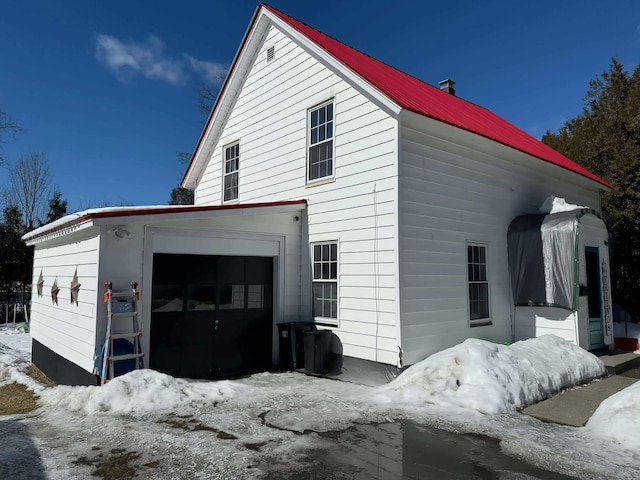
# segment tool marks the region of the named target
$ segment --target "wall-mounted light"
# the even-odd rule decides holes
[[[119,227],[115,227],[115,228],[107,230],[107,233],[115,235],[117,238],[124,239],[122,238],[130,239],[134,238],[134,234],[131,232],[123,228]]]

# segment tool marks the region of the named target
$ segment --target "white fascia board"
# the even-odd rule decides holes
[[[82,231],[94,226],[94,222],[90,219],[84,222],[63,227],[50,233],[34,238],[28,238],[24,239],[26,245],[30,246],[42,243],[68,235]]]
[[[227,216],[234,216],[265,215],[292,212],[298,212],[306,209],[306,205],[302,204],[295,204],[291,205],[281,205],[265,207],[238,208],[191,212],[183,212],[156,214],[146,214],[138,216],[105,217],[93,220],[93,224],[98,226],[157,223],[171,221],[188,221]]]
[[[370,83],[358,75],[349,68],[329,54],[321,47],[304,35],[272,13],[267,10],[263,10],[262,14],[269,18],[272,23],[285,32],[293,39],[314,55],[340,74],[359,90],[368,94],[371,99],[391,114],[397,116],[401,112],[402,108]]]

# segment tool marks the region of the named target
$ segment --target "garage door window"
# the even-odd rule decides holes
[[[221,288],[220,298],[220,302],[219,306],[220,310],[243,309],[244,307],[244,285],[223,285]]]
[[[194,286],[190,286],[187,302],[187,310],[191,311],[210,310],[215,310],[215,301],[216,289],[215,285],[198,285]]]

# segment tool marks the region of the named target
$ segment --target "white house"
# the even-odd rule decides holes
[[[92,383],[93,360],[104,338],[106,313],[101,302],[103,282],[140,283],[147,366],[178,375],[201,376],[267,369],[278,356],[278,323],[303,320],[334,331],[333,349],[344,356],[344,371],[363,366],[388,374],[471,337],[502,342],[553,331],[589,349],[589,324],[603,332],[599,347],[614,343],[604,321],[610,317],[607,234],[594,213],[600,210],[600,192],[611,188],[607,183],[489,111],[455,96],[452,82],[446,80],[440,90],[361,53],[263,3],[253,17],[185,173],[182,186],[195,189],[195,206],[111,209],[82,212],[25,235],[26,242],[35,245],[34,285],[43,277],[43,297],[34,288],[32,322],[34,362],[56,380]],[[575,283],[576,301],[564,308],[546,301],[516,305],[512,292],[508,248],[508,228],[517,217],[535,213],[550,195],[591,209],[594,241],[586,240],[589,229],[565,256],[583,264],[574,280],[599,299],[600,315],[584,322],[585,297]],[[81,288],[77,304],[71,304],[66,291],[76,272]],[[55,281],[60,293],[56,304],[48,295]],[[550,263],[549,276],[563,265]]]

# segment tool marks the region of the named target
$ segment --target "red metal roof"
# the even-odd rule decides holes
[[[32,241],[55,232],[96,219],[130,217],[195,212],[211,212],[223,210],[232,210],[256,208],[285,206],[296,205],[307,205],[307,200],[299,200],[253,203],[218,205],[151,206],[147,207],[109,207],[96,209],[92,209],[67,216],[60,219],[26,234],[21,238],[26,241]]]
[[[260,5],[275,15],[319,46],[345,66],[361,77],[396,103],[402,108],[471,132],[477,134],[571,171],[595,181],[609,188],[614,188],[606,182],[584,168],[490,111],[462,99],[441,91],[437,88],[375,59],[293,18],[266,4]]]

